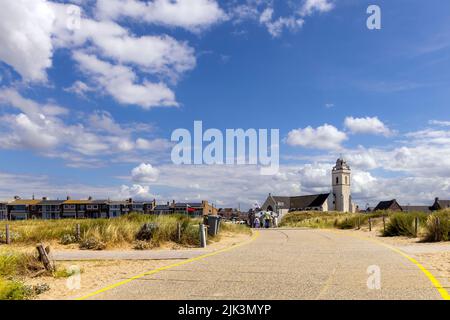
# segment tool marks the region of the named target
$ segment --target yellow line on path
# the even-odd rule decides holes
[[[374,239],[353,234],[348,234],[340,232],[333,230],[327,230],[337,234],[354,237],[363,240],[370,241],[377,244],[385,247],[401,255],[406,258],[415,265],[423,272],[440,294],[444,300],[450,300],[450,295],[442,285],[431,272],[427,270],[424,266],[415,259],[405,253],[399,249],[384,243],[378,240]]]
[[[146,272],[132,277],[117,283],[111,285],[91,293],[84,296],[76,299],[77,300],[85,300],[105,292],[121,286],[126,284],[132,281],[167,270],[176,267],[181,266],[193,262],[197,261],[229,251],[243,246],[248,244],[253,241],[259,236],[259,232],[257,230],[253,235],[250,240],[230,247],[206,254],[186,260],[173,264],[155,269]]]

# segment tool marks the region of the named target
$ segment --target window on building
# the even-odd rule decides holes
[[[336,184],[339,184],[339,177],[336,177]]]

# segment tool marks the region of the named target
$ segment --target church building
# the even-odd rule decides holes
[[[265,211],[271,211],[276,212],[281,216],[291,211],[301,211],[344,212],[351,213],[356,212],[357,208],[355,204],[352,202],[351,191],[351,170],[345,159],[339,158],[332,170],[331,175],[332,181],[331,188],[332,192],[323,194],[298,196],[276,196],[269,194],[261,209]]]

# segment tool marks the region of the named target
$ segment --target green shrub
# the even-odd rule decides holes
[[[91,238],[82,239],[80,242],[79,247],[82,250],[103,250],[106,248],[106,244],[100,240],[96,238],[91,237]]]
[[[72,270],[68,268],[57,268],[57,270],[53,272],[53,277],[56,278],[68,278],[76,274],[77,274],[78,271],[76,270]]]
[[[136,236],[136,239],[139,241],[148,241],[152,240],[154,235],[156,231],[159,227],[158,225],[149,223],[145,223],[139,231]]]
[[[356,227],[356,225],[354,219],[349,219],[347,218],[343,220],[339,222],[339,220],[336,224],[336,227],[340,229],[352,229]]]
[[[76,236],[71,234],[66,234],[61,238],[60,243],[63,245],[67,245],[77,243],[78,241]]]
[[[46,292],[50,290],[50,286],[48,284],[42,283],[43,284],[38,284],[32,287],[33,293],[33,295],[39,295]]]
[[[21,282],[13,280],[6,280],[0,277],[0,300],[23,300],[30,299],[34,293],[32,287],[25,285]]]
[[[134,243],[133,248],[136,250],[148,250],[153,248],[156,246],[150,241],[142,241],[138,240]]]

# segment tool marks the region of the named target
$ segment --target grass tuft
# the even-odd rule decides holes
[[[431,242],[446,241],[450,240],[450,211],[443,211],[429,216],[426,221],[425,228],[425,232],[424,241]]]

